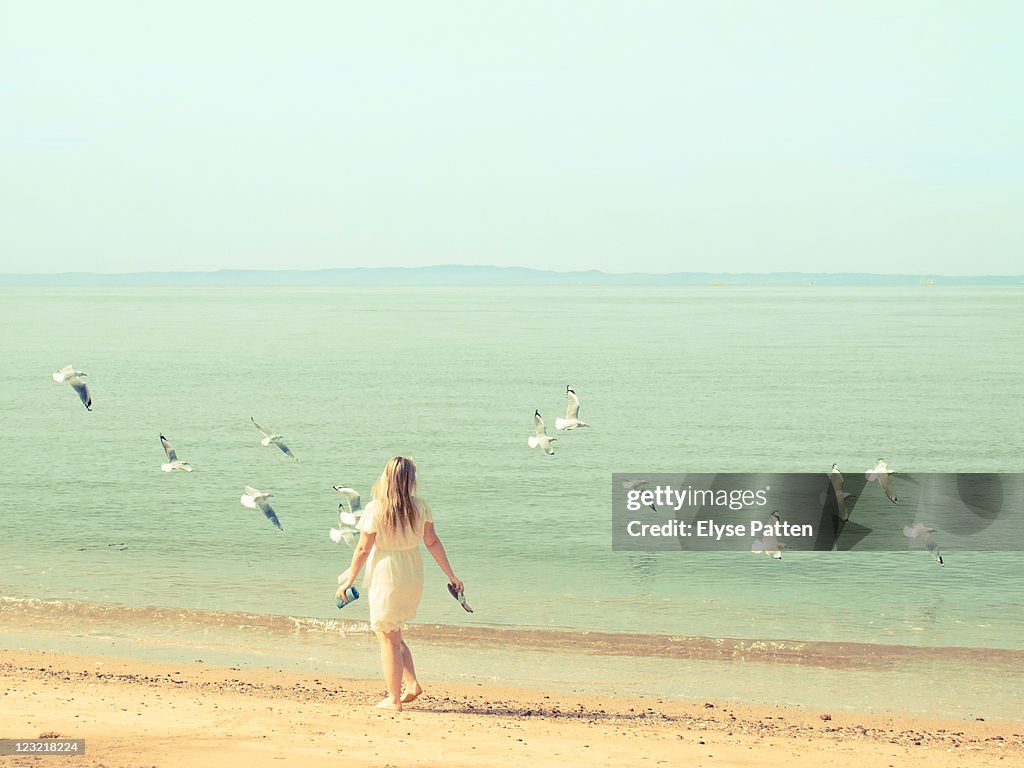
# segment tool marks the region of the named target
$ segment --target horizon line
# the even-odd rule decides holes
[[[487,264],[442,264],[416,266],[355,266],[300,268],[225,267],[207,270],[153,270],[108,272],[88,271],[33,272],[0,272],[0,278],[49,278],[91,276],[100,277],[213,275],[237,273],[252,273],[271,274],[275,273],[304,274],[351,271],[418,271],[452,269],[463,270],[513,270],[548,275],[601,275],[609,277],[667,277],[684,275],[703,276],[833,276],[928,278],[978,279],[983,278],[1024,279],[1024,273],[977,273],[973,274],[926,272],[884,272],[776,270],[764,271],[732,271],[678,270],[670,272],[652,272],[646,271],[612,272],[595,268],[566,270],[559,270],[520,266],[503,266]]]

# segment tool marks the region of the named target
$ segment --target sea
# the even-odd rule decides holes
[[[473,613],[450,597],[444,576],[425,551],[426,587],[417,618],[406,634],[423,681],[500,684],[624,695],[699,698],[952,717],[1024,718],[1024,558],[1019,551],[944,551],[942,567],[921,547],[897,551],[791,551],[779,560],[750,552],[618,551],[612,545],[612,477],[626,473],[827,473],[835,462],[849,475],[869,470],[881,456],[899,473],[1022,473],[1024,286],[706,286],[693,287],[0,287],[3,531],[0,565],[0,648],[44,650],[378,678],[380,662],[364,599],[338,610],[333,593],[352,552],[329,537],[341,499],[331,486],[349,485],[369,500],[371,487],[391,455],[410,455],[418,465],[420,488]],[[269,493],[283,530],[239,502],[246,484]],[[93,410],[50,374],[69,364],[87,374]],[[578,394],[587,428],[556,432],[568,384]],[[536,409],[556,439],[554,456],[528,446]],[[164,473],[163,433],[195,471]],[[262,444],[252,418],[281,434],[295,458]],[[893,520],[910,513],[895,504]]]

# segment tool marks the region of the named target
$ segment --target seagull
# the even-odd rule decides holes
[[[549,455],[554,455],[554,449],[550,444],[558,438],[547,436],[544,423],[538,410],[535,410],[534,420],[535,430],[535,436],[528,437],[528,445],[532,448],[539,446]]]
[[[782,560],[781,549],[789,548],[788,544],[778,542],[777,538],[773,533],[763,535],[763,540],[755,540],[751,547],[751,553],[764,553],[775,559]],[[778,522],[782,522],[777,510],[773,510],[770,516]]]
[[[339,522],[345,525],[356,525],[359,519],[362,515],[361,501],[360,494],[353,489],[343,485],[334,485],[332,488],[344,496],[345,500],[339,504]]]
[[[336,485],[332,487],[345,497],[345,501],[339,504],[338,511],[339,528],[331,528],[330,533],[331,540],[337,543],[344,541],[352,550],[356,546],[360,533],[357,527],[358,522],[362,515],[360,496],[354,489],[341,485]]]
[[[83,372],[75,370],[73,365],[67,365],[59,371],[52,374],[53,381],[60,383],[65,381],[76,391],[87,410],[91,411],[92,402],[88,387],[81,377],[88,375]]]
[[[240,498],[242,505],[248,508],[259,508],[270,521],[279,529],[283,530],[276,514],[267,499],[274,494],[270,493],[264,493],[246,484],[245,492]]]
[[[256,422],[254,418],[250,417],[253,423],[264,436],[260,443],[266,447],[272,444],[276,445],[282,452],[291,457],[297,459],[286,445],[282,441],[282,435],[273,433],[272,431]]]
[[[167,463],[161,464],[161,470],[169,473],[176,469],[191,472],[192,468],[189,463],[177,459],[176,453],[172,446],[164,435],[160,433],[160,440],[167,458]]]
[[[580,404],[579,400],[571,386],[567,385],[566,389],[567,405],[566,416],[564,419],[560,418],[555,418],[555,426],[557,430],[570,430],[580,427],[589,427],[590,425],[578,419],[578,415]]]
[[[895,472],[889,469],[885,461],[881,458],[879,458],[875,467],[866,473],[866,477],[869,481],[877,479],[887,498],[893,503],[897,504],[897,497],[892,486],[891,477]]]
[[[913,539],[917,539],[922,542],[933,558],[940,566],[944,565],[944,561],[939,550],[939,544],[932,538],[931,533],[937,532],[937,529],[927,527],[920,523],[918,523],[913,526],[907,526],[903,528],[903,532],[906,537]]]
[[[849,511],[846,506],[845,502],[847,498],[853,497],[856,495],[843,490],[843,485],[844,479],[836,463],[834,463],[831,470],[830,479],[835,493],[839,518],[844,521],[849,520]]]
[[[637,479],[630,480],[626,480],[622,482],[622,486],[626,491],[643,490],[649,488],[649,481]],[[657,512],[657,509],[653,503],[645,505],[652,509],[652,511]]]
[[[354,550],[358,543],[359,533],[358,529],[352,527],[344,526],[340,529],[331,528],[330,533],[331,539],[336,543],[345,542],[349,547]]]

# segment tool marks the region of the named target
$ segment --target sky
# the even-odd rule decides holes
[[[183,271],[484,264],[556,270],[766,272],[777,271],[1019,275],[1024,239],[1024,2],[885,0],[693,0],[606,2],[599,0],[438,0],[285,2],[56,0],[43,3],[0,0],[0,273]]]

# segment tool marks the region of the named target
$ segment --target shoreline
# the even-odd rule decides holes
[[[835,669],[884,668],[907,661],[995,663],[1024,668],[1024,648],[1005,645],[934,645],[895,641],[891,639],[840,640],[794,636],[690,635],[677,632],[592,629],[567,626],[524,626],[497,624],[421,621],[410,624],[406,633],[418,642],[493,650],[513,647],[520,650],[557,651],[570,647],[595,655],[647,658],[652,657],[701,660],[766,662]],[[153,605],[134,605],[55,597],[36,598],[0,594],[0,618],[5,614],[22,626],[29,625],[41,632],[62,632],[68,619],[112,632],[131,631],[154,624],[180,627],[192,631],[262,630],[274,633],[322,635],[337,634],[343,637],[374,637],[365,618],[328,617]]]
[[[373,709],[384,687],[379,679],[351,679],[330,674],[216,666],[200,660],[182,664],[50,652],[5,650],[0,666],[5,706],[0,711],[0,738],[30,739],[49,733],[86,740],[86,752],[75,765],[111,768],[148,761],[158,766],[259,766],[301,757],[304,765],[517,765],[528,760],[539,768],[583,762],[596,765],[638,764],[639,758],[699,764],[820,765],[823,760],[842,766],[930,765],[1024,765],[1024,728],[1016,721],[973,718],[953,719],[822,710],[792,705],[773,706],[733,701],[667,698],[653,695],[598,694],[479,684],[433,683],[425,677],[426,694],[400,714]],[[38,757],[3,757],[0,765],[37,765]]]

